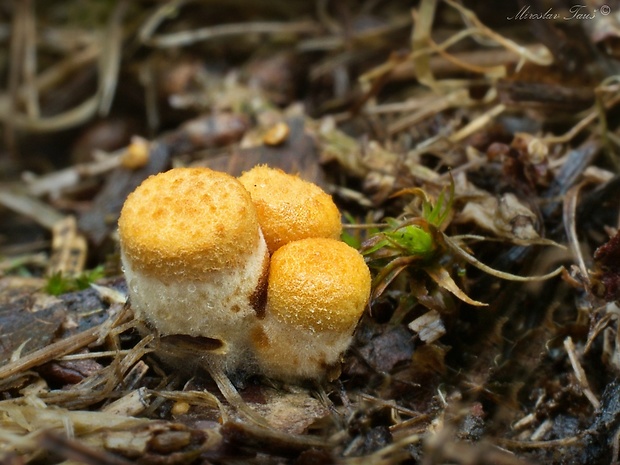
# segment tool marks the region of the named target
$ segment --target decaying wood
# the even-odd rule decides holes
[[[110,322],[105,322],[102,325],[63,339],[46,347],[33,352],[1,367],[0,368],[0,380],[3,380],[22,372],[65,355],[79,350],[100,339],[105,333],[110,331]],[[115,313],[122,315],[127,315],[121,311],[121,308],[117,308]]]

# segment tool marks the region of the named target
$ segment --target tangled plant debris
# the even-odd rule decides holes
[[[619,395],[618,276],[620,175],[618,48],[620,4],[587,2],[575,8],[561,2],[458,2],[454,0],[305,2],[69,0],[64,2],[4,2],[0,7],[0,121],[3,125],[0,151],[0,462],[13,464],[228,463],[594,464],[618,462]],[[331,256],[342,246],[371,268],[371,301],[358,324],[356,316],[333,360],[305,359],[308,352],[328,352],[334,342],[280,324],[292,316],[264,319],[280,342],[279,362],[262,370],[224,369],[204,354],[218,349],[211,337],[147,329],[121,267],[118,219],[127,197],[150,176],[179,169],[225,171],[233,179],[267,164],[283,179],[295,174],[333,196],[332,220],[317,248],[333,258],[321,270],[343,275],[350,260]],[[295,356],[303,358],[321,381],[282,375],[281,367],[296,368]],[[305,210],[277,199],[272,206],[287,214]],[[270,242],[270,259],[296,248]],[[174,299],[168,299],[167,315],[180,314]],[[302,260],[309,246],[291,253]],[[268,340],[254,331],[255,343]]]

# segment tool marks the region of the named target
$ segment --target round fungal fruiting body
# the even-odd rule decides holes
[[[354,249],[343,242],[327,238],[310,238],[291,242],[277,250],[271,257],[265,318],[252,332],[252,343],[260,371],[268,376],[285,380],[320,379],[327,376],[331,367],[337,366],[344,352],[350,345],[354,330],[363,312],[369,298],[371,283],[370,272],[361,255]]]
[[[341,233],[340,212],[330,196],[315,184],[303,180],[297,176],[288,174],[279,169],[271,168],[265,165],[259,165],[241,175],[239,180],[249,192],[256,206],[259,219],[270,253],[274,252],[283,245],[293,241],[311,237],[322,237],[338,239]]]
[[[177,168],[148,178],[128,197],[122,209],[119,224],[121,256],[132,306],[137,316],[148,323],[161,335],[186,335],[217,339],[223,343],[222,353],[227,353],[231,365],[246,345],[244,339],[256,315],[264,312],[264,294],[269,263],[269,254],[258,222],[257,211],[248,193],[235,177],[205,168]]]

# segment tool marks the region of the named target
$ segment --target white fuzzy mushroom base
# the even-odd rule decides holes
[[[285,324],[269,313],[268,307],[267,314],[260,327],[253,328],[252,341],[259,372],[271,377],[291,381],[303,379],[321,379],[329,375],[329,369],[338,366],[344,353],[351,344],[355,325],[351,326],[349,330],[341,332],[333,331],[322,331],[318,333],[309,329]]]
[[[238,365],[240,356],[247,352],[249,331],[256,323],[257,316],[256,310],[252,305],[251,298],[265,277],[265,268],[268,264],[267,246],[262,237],[257,250],[248,256],[245,266],[238,269],[226,269],[212,272],[206,277],[200,280],[193,280],[188,275],[174,281],[159,279],[136,270],[131,261],[121,250],[121,258],[127,283],[131,306],[136,317],[146,322],[162,336],[173,335],[185,335],[218,339],[224,343],[223,350],[219,351],[223,356],[223,361],[228,370]]]

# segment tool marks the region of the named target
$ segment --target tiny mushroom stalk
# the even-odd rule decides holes
[[[251,339],[259,370],[267,376],[289,381],[308,379],[324,379],[334,372],[331,368],[339,367],[342,355],[351,343],[354,330],[368,302],[371,284],[370,272],[362,256],[354,249],[343,242],[329,238],[308,238],[288,243],[272,254],[268,284],[266,316],[252,331]]]
[[[181,335],[218,341],[224,369],[229,370],[236,366],[247,347],[247,334],[257,318],[263,311],[269,260],[268,250],[259,225],[257,212],[249,194],[239,181],[230,175],[205,168],[177,168],[148,178],[128,197],[122,209],[119,221],[121,255],[131,303],[136,315],[162,335]]]
[[[340,212],[330,196],[318,186],[281,170],[263,165],[259,165],[239,176],[239,180],[249,192],[257,209],[259,221],[271,254],[282,246],[292,241],[312,237],[340,238],[341,228]]]

